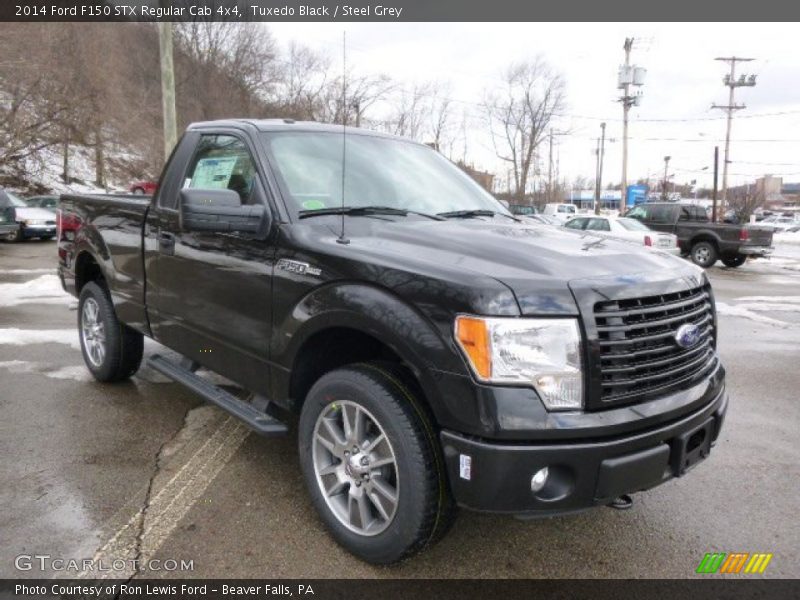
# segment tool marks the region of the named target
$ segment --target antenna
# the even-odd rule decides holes
[[[336,243],[345,244],[351,243],[345,236],[345,215],[344,211],[345,205],[345,176],[346,154],[346,132],[347,110],[346,96],[347,88],[346,51],[346,31],[343,31],[343,43],[342,47],[343,65],[342,94],[342,166],[341,189],[341,228],[339,237]]]

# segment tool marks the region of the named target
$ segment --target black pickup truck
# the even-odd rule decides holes
[[[678,239],[678,245],[684,255],[689,255],[694,263],[704,268],[710,268],[720,259],[726,267],[739,267],[750,257],[766,257],[772,252],[772,232],[770,228],[752,225],[735,225],[711,222],[705,209],[700,206],[690,204],[661,202],[638,205],[625,215],[640,220],[652,229],[675,234]]]
[[[143,357],[143,335],[153,338],[183,358],[149,355],[149,365],[244,420],[261,435],[280,435],[296,425],[300,463],[314,505],[336,541],[364,560],[387,565],[423,549],[446,531],[457,507],[528,517],[562,514],[610,504],[627,505],[630,494],[681,476],[707,456],[720,431],[727,406],[724,372],[716,351],[717,327],[712,289],[702,269],[669,254],[581,232],[569,232],[520,221],[455,166],[426,145],[362,130],[296,122],[233,120],[193,124],[182,137],[163,171],[155,197],[64,195],[59,218],[59,273],[65,290],[79,297],[78,324],[85,363],[97,380],[113,383],[135,374]],[[248,392],[235,395],[208,382],[198,367],[222,374]]]

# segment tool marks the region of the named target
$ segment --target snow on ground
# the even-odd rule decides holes
[[[800,244],[800,231],[796,232],[787,232],[775,233],[773,237],[773,241],[776,246],[784,244]]]
[[[70,177],[82,182],[64,183],[62,178],[63,164],[63,159],[60,148],[49,148],[42,150],[39,156],[28,160],[25,167],[29,182],[43,187],[50,190],[55,194],[68,193],[106,193],[106,189],[93,184],[95,177],[95,171],[93,149],[81,146],[72,146],[70,150],[70,160],[69,171]],[[124,187],[112,183],[108,190],[117,189],[124,191]]]
[[[76,349],[80,349],[80,345],[77,328],[67,329],[40,329],[33,330],[14,328],[0,328],[0,345],[12,345],[19,346],[31,344],[48,344],[55,343],[68,345]]]
[[[21,275],[36,274],[55,273],[57,270],[50,268],[39,268],[35,269],[0,269],[0,275]]]
[[[83,365],[69,366],[55,368],[51,365],[43,363],[18,360],[13,360],[9,361],[0,361],[0,368],[5,369],[12,373],[33,373],[40,374],[53,379],[71,379],[77,381],[84,382],[91,381],[92,377],[88,370]]]
[[[47,274],[22,283],[0,283],[0,307],[7,307],[33,303],[38,304],[61,304],[66,305],[75,304],[75,299],[64,291],[58,277],[53,274]]]

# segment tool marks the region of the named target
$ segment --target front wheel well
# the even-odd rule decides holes
[[[374,336],[355,329],[344,327],[334,327],[315,333],[305,341],[296,355],[292,367],[289,385],[289,395],[296,410],[300,410],[308,392],[316,381],[326,373],[349,364],[380,361],[386,363],[393,363],[408,373],[408,377],[413,378],[417,388],[421,389],[412,371],[398,353],[385,343]]]

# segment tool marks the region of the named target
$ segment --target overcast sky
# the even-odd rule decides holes
[[[757,59],[741,67],[742,72],[758,74],[758,86],[737,89],[736,101],[748,106],[735,114],[731,148],[730,185],[747,182],[766,173],[782,175],[785,181],[800,181],[800,39],[796,24],[629,24],[577,23],[571,24],[367,23],[270,23],[271,31],[283,46],[293,39],[333,55],[340,66],[342,30],[348,33],[348,63],[358,73],[386,73],[410,87],[414,81],[449,80],[455,108],[479,116],[483,89],[501,84],[498,79],[508,63],[541,55],[565,75],[569,118],[560,120],[555,127],[572,130],[571,136],[558,139],[561,176],[595,175],[593,151],[603,118],[607,121],[607,137],[617,140],[607,144],[603,184],[621,181],[621,109],[616,88],[617,69],[623,60],[624,37],[636,38],[631,62],[648,69],[641,107],[631,109],[629,153],[629,179],[663,177],[664,155],[671,155],[670,172],[681,182],[697,179],[700,186],[711,186],[711,167],[715,142],[719,144],[721,162],[726,126],[723,111],[709,109],[712,102],[726,105],[728,89],[721,83],[728,64],[715,61],[714,57],[736,55]],[[489,142],[475,133],[468,148],[468,160],[497,173],[504,168],[494,157]],[[789,114],[760,116],[787,110]]]

